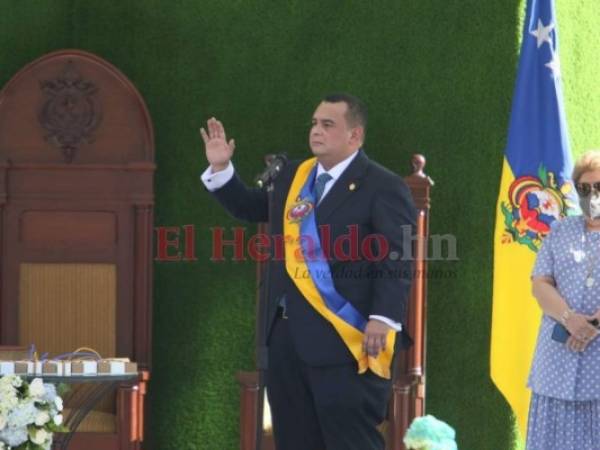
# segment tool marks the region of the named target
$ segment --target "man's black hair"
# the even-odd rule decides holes
[[[362,126],[366,136],[367,121],[368,119],[368,113],[366,105],[358,97],[345,93],[333,93],[325,96],[322,101],[329,103],[335,103],[344,102],[347,106],[346,119],[351,127]]]

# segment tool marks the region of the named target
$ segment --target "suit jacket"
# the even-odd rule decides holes
[[[337,180],[315,210],[317,226],[328,230],[331,253],[330,266],[336,290],[345,298],[367,319],[369,315],[381,315],[403,324],[403,331],[397,334],[395,352],[408,346],[412,343],[406,331],[406,310],[412,278],[412,239],[416,217],[416,213],[411,194],[403,179],[370,159],[361,149],[358,154]],[[305,300],[286,271],[285,260],[271,260],[270,265],[270,285],[268,307],[268,324],[273,323],[279,299],[286,296],[287,314],[294,345],[301,359],[308,365],[321,366],[351,362],[354,358],[332,325]],[[272,236],[282,235],[284,208],[289,188],[300,162],[292,162],[287,165],[274,183],[272,215],[269,219],[268,196],[264,190],[246,187],[236,173],[229,182],[211,194],[235,217],[248,222],[269,222]],[[358,236],[359,251],[366,235],[382,234],[388,244],[388,254],[396,253],[398,257],[375,261],[371,258],[346,258],[351,252],[350,229]],[[381,254],[376,239],[369,239],[365,245],[370,248],[371,256]],[[336,238],[341,252],[334,252]],[[321,233],[322,240],[327,235]]]

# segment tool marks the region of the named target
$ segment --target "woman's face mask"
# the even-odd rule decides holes
[[[579,197],[579,203],[582,211],[584,215],[593,220],[600,219],[600,193],[595,192],[590,194],[586,197]]]
[[[580,182],[576,184],[576,189],[579,196],[579,204],[584,215],[593,220],[600,219],[600,182]]]

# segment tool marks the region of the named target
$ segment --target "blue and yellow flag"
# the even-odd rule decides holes
[[[536,254],[553,221],[567,215],[573,205],[571,197],[573,191],[570,176],[572,168],[561,88],[556,16],[553,0],[528,0],[526,17],[517,78],[513,101],[498,200],[494,240],[493,311],[491,341],[491,377],[514,411],[520,432],[525,437],[530,394],[526,386],[542,311],[532,295],[530,277]]]

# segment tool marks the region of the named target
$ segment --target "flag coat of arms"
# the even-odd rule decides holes
[[[514,93],[497,206],[494,239],[494,261],[493,306],[490,361],[492,379],[510,405],[515,415],[520,432],[525,436],[530,393],[527,388],[527,378],[531,363],[542,311],[531,293],[531,273],[537,252],[553,221],[558,220],[572,211],[574,190],[570,178],[572,167],[562,95],[557,29],[554,0],[528,0],[516,85]]]

